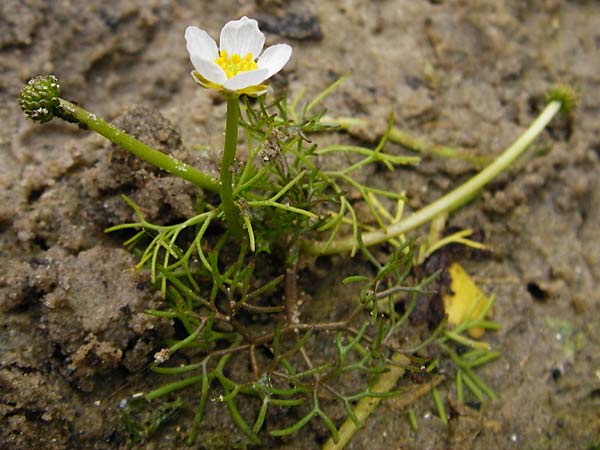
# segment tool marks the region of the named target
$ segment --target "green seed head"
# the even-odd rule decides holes
[[[53,75],[47,75],[45,76],[38,76],[30,80],[22,90],[19,99],[19,104],[24,113],[27,118],[37,121],[44,122],[51,120],[54,116],[55,108],[59,105],[60,85],[57,78]]]

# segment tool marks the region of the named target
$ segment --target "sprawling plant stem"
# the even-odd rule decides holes
[[[558,101],[552,101],[521,136],[492,163],[465,183],[429,205],[386,228],[363,234],[362,239],[365,246],[376,245],[415,229],[427,223],[440,214],[455,210],[470,200],[484,186],[503,171],[523,153],[530,144],[543,130],[561,108],[562,103]],[[351,251],[355,245],[355,235],[347,238],[332,241],[328,246],[322,242],[312,242],[304,241],[302,248],[304,253],[313,255],[341,253],[347,251]]]

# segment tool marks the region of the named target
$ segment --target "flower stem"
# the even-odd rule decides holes
[[[108,139],[115,144],[157,167],[186,180],[191,182],[201,188],[215,192],[219,192],[219,185],[213,178],[193,167],[147,145],[105,121],[97,116],[66,100],[59,98],[59,104],[55,111],[55,115],[82,128],[94,131]]]
[[[462,185],[430,204],[407,217],[391,225],[385,229],[381,229],[361,235],[365,247],[383,243],[393,238],[424,225],[440,214],[453,211],[466,203],[484,186],[508,167],[518,157],[522,154],[529,145],[543,130],[561,108],[562,101],[552,101],[520,137],[493,162],[480,172]],[[302,250],[305,254],[315,255],[339,253],[352,250],[355,245],[355,236],[332,241],[327,247],[324,242],[313,242],[303,241]]]
[[[242,227],[240,219],[240,211],[236,206],[233,199],[232,172],[232,165],[235,159],[238,135],[239,99],[238,95],[231,95],[227,97],[227,111],[225,137],[225,141],[223,154],[220,171],[220,181],[221,187],[220,192],[222,204],[226,222],[229,229],[236,237],[242,235]]]

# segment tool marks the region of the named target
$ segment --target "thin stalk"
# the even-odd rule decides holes
[[[239,104],[239,97],[235,95],[227,97],[227,111],[225,137],[225,141],[223,154],[220,171],[220,183],[221,187],[220,194],[224,213],[227,226],[234,236],[241,236],[242,232],[242,227],[240,217],[240,211],[236,206],[233,199],[233,186],[232,165],[235,159],[237,146],[238,134]]]
[[[175,391],[180,390],[188,386],[193,384],[202,382],[204,375],[199,375],[195,376],[189,377],[178,381],[164,385],[159,388],[153,390],[144,395],[146,400],[151,401],[161,396]]]
[[[402,220],[383,229],[363,234],[362,241],[365,246],[370,246],[383,243],[390,239],[415,229],[427,223],[439,214],[447,213],[456,209],[468,202],[479,190],[508,167],[516,158],[522,154],[529,145],[543,130],[561,108],[562,104],[560,101],[552,101],[521,136],[492,163],[476,175],[462,185],[425,207]],[[312,255],[340,253],[352,250],[355,246],[355,235],[345,238],[333,241],[328,245],[323,242],[303,242],[302,249],[303,253]]]
[[[437,388],[433,388],[435,389],[432,389],[432,395],[436,408],[438,411],[438,415],[441,421],[444,425],[448,425],[448,418],[445,407],[442,400],[441,396]]]
[[[59,98],[60,105],[56,109],[56,115],[67,121],[77,124],[82,128],[94,131],[108,139],[113,143],[155,166],[181,178],[191,182],[201,188],[214,192],[219,192],[219,185],[213,178],[193,167],[147,145],[107,122],[97,116],[66,100]]]
[[[463,375],[461,370],[458,370],[456,374],[456,387],[457,397],[458,401],[462,404],[464,404],[464,394],[463,379]]]
[[[418,429],[418,424],[417,420],[416,415],[413,408],[409,408],[407,411],[407,417],[410,425],[413,431],[417,431]]]

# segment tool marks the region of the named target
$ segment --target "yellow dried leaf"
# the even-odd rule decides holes
[[[451,292],[443,296],[444,309],[448,316],[448,323],[452,325],[456,326],[464,322],[470,316],[471,320],[481,319],[486,305],[489,299],[473,281],[459,263],[453,262],[448,269],[451,279]],[[485,330],[480,327],[472,327],[467,330],[469,335],[473,338],[478,339],[484,334]]]

